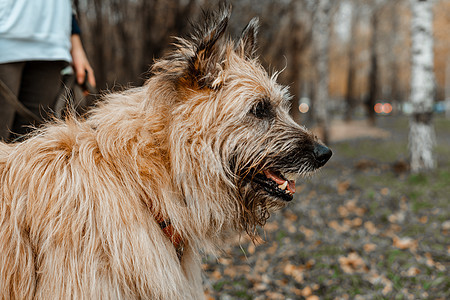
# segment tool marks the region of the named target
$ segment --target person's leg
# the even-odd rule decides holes
[[[61,85],[61,71],[68,63],[61,61],[32,61],[26,63],[23,71],[23,75],[19,95],[19,99],[30,111],[44,119],[48,119],[52,113],[52,109],[60,91]],[[32,131],[31,124],[24,118],[16,113],[13,126],[13,131],[15,136],[18,137]]]
[[[0,79],[13,93],[17,97],[18,97],[21,81],[22,73],[25,63],[21,62],[17,62],[15,63],[6,63],[0,64]],[[4,95],[0,94],[0,141],[8,141],[11,132],[15,114],[15,108],[5,99]]]

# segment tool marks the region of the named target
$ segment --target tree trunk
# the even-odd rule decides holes
[[[369,84],[368,91],[368,96],[366,101],[366,105],[368,120],[370,125],[375,126],[375,113],[374,108],[378,94],[378,65],[377,48],[378,40],[377,42],[378,34],[378,21],[379,23],[378,9],[375,8],[372,14],[372,35],[370,45],[370,66],[368,84]]]
[[[114,25],[118,35],[119,45],[120,43],[122,52],[120,61],[122,66],[121,68],[124,76],[124,78],[132,78],[138,73],[134,68],[134,62],[129,60],[133,56],[132,49],[130,46],[131,42],[129,33],[127,32],[127,28],[126,23],[131,14],[130,14],[128,9],[129,5],[126,0],[117,0],[111,2],[110,6],[115,18],[118,20]]]
[[[288,78],[292,78],[292,82],[291,88],[293,92],[294,97],[292,101],[291,111],[290,112],[294,120],[299,124],[301,124],[301,117],[300,113],[299,108],[300,101],[299,100],[301,93],[300,85],[301,81],[301,74],[302,70],[301,57],[298,53],[302,47],[300,40],[299,31],[297,27],[299,25],[296,19],[296,9],[295,2],[290,2],[290,9],[288,13],[292,24],[291,32],[297,33],[290,37],[290,41],[288,51],[291,58],[291,67],[286,71],[290,73]]]
[[[357,36],[357,31],[359,19],[359,8],[354,4],[352,9],[351,26],[351,30],[349,43],[348,48],[348,55],[349,61],[347,79],[346,102],[345,114],[344,118],[346,122],[352,121],[355,105],[356,105],[354,89],[355,83],[356,64],[355,62]]]
[[[390,71],[389,75],[390,89],[390,98],[393,104],[396,103],[402,103],[403,99],[401,99],[400,92],[399,81],[400,69],[398,61],[398,50],[400,42],[399,40],[401,35],[400,29],[399,10],[397,2],[393,2],[390,16],[391,16],[392,31],[389,42],[391,51],[389,58]]]
[[[329,46],[329,38],[330,30],[329,26],[331,2],[328,0],[318,0],[313,27],[313,40],[316,56],[316,76],[315,93],[314,113],[319,130],[322,138],[325,143],[328,143],[329,138],[328,134],[328,115],[329,95],[328,91],[329,79],[329,58],[328,54]]]
[[[411,170],[416,173],[422,171],[433,169],[435,165],[433,150],[435,142],[435,135],[432,121],[433,111],[433,100],[435,89],[433,67],[433,37],[432,33],[433,17],[431,1],[415,0],[411,0],[412,15],[411,28],[412,51],[411,80],[411,97],[410,99],[413,109],[412,115],[410,121],[409,145],[411,156]]]
[[[95,22],[93,26],[93,38],[91,42],[94,44],[94,67],[97,85],[101,87],[106,85],[107,79],[106,73],[107,73],[105,60],[104,43],[104,38],[105,34],[104,29],[104,11],[102,3],[102,0],[93,0],[94,12],[96,17]]]
[[[301,114],[299,110],[300,100],[301,96],[305,94],[304,85],[305,72],[303,62],[303,54],[308,46],[311,44],[311,30],[307,29],[304,23],[303,10],[305,9],[301,2],[293,1],[288,4],[287,18],[280,21],[280,30],[284,34],[277,34],[277,39],[271,42],[273,51],[272,56],[276,56],[283,51],[279,48],[285,43],[287,58],[285,59],[289,62],[289,66],[285,72],[285,82],[293,82],[290,86],[291,91],[294,96],[290,112],[294,120],[295,121],[300,124],[305,122],[306,118],[312,114]],[[274,5],[277,5],[274,1]],[[275,45],[279,46],[273,47]]]
[[[448,57],[446,62],[445,81],[445,114],[446,118],[450,118],[450,57]]]

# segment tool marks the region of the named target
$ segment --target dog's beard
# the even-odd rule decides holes
[[[239,189],[239,195],[241,207],[241,212],[238,226],[245,231],[252,238],[256,238],[258,234],[256,230],[258,226],[264,226],[267,220],[273,211],[283,208],[288,202],[279,198],[275,198],[263,189],[254,181],[243,181]]]
[[[237,185],[239,193],[239,199],[241,207],[240,218],[240,227],[243,229],[253,238],[258,235],[256,229],[259,226],[263,226],[273,211],[283,208],[293,199],[296,191],[296,181],[301,178],[311,176],[320,166],[309,152],[295,155],[296,151],[293,151],[285,156],[276,158],[270,161],[268,160],[261,162],[260,165],[248,164],[242,167],[235,169],[238,180]],[[231,166],[235,166],[235,160],[232,160]]]
[[[247,232],[250,237],[254,238],[258,235],[256,230],[258,226],[264,226],[271,213],[286,206],[293,198],[295,191],[295,180],[298,176],[293,174],[283,175],[281,171],[271,169],[259,170],[261,171],[251,170],[247,170],[238,176],[239,180],[237,184],[238,190],[238,200],[240,203],[240,213],[238,222],[238,226]]]

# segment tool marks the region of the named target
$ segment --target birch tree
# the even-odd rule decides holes
[[[328,90],[329,80],[329,57],[328,53],[329,49],[330,22],[331,0],[318,0],[313,24],[312,35],[316,58],[316,75],[314,113],[318,127],[321,132],[323,141],[326,143],[328,142],[328,108],[329,94]]]
[[[411,31],[412,48],[411,83],[411,94],[410,99],[413,109],[410,120],[409,147],[411,155],[411,170],[416,173],[422,171],[434,168],[435,164],[433,149],[435,142],[435,135],[432,121],[433,109],[433,100],[435,88],[433,57],[433,42],[432,27],[433,23],[432,2],[429,0],[410,0],[412,12]]]

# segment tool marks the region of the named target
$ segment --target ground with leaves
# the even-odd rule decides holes
[[[256,246],[243,236],[232,245],[225,247],[219,259],[210,256],[204,260],[206,294],[209,299],[439,299],[450,299],[450,201],[450,121],[438,116],[435,121],[438,145],[436,149],[439,168],[428,174],[414,175],[409,173],[407,162],[407,138],[408,126],[406,117],[385,117],[378,120],[378,126],[390,132],[389,136],[355,139],[332,143],[333,157],[324,169],[313,178],[298,183],[296,199],[285,209],[272,215],[261,234],[265,241]]]

